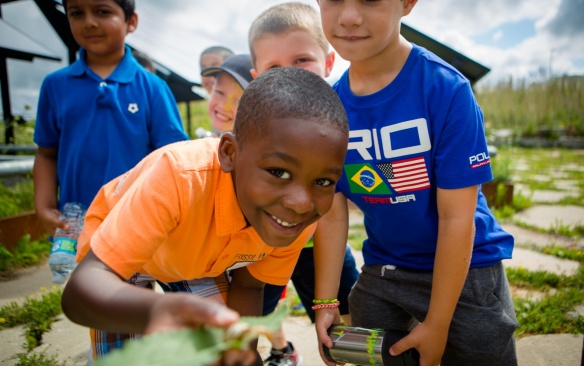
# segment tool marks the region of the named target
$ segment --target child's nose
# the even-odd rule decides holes
[[[84,20],[84,24],[86,28],[92,28],[97,26],[97,22],[95,17],[93,15],[89,14],[87,15],[86,15]]]
[[[361,25],[363,20],[360,9],[357,4],[354,4],[354,2],[347,1],[343,3],[338,20],[340,25],[346,26],[350,26]]]
[[[287,193],[283,201],[283,205],[299,214],[307,213],[313,211],[315,207],[312,194],[310,189],[299,185],[294,185]]]

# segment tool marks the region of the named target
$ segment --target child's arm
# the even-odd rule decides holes
[[[438,239],[433,274],[432,290],[428,313],[424,321],[418,326],[406,337],[394,345],[390,350],[392,354],[397,354],[413,347],[417,348],[421,355],[420,364],[429,365],[438,365],[445,349],[450,323],[467,275],[471,259],[474,236],[474,219],[478,190],[478,185],[454,190],[437,189],[437,203],[439,218]]]
[[[48,233],[53,234],[57,226],[66,230],[66,222],[59,220],[60,213],[58,209],[58,205],[57,194],[58,190],[57,167],[57,162],[58,148],[48,148],[38,147],[35,155],[35,159],[33,169],[34,195],[35,212]]]
[[[315,299],[332,299],[337,298],[344,257],[346,249],[348,233],[348,209],[346,197],[341,193],[336,193],[334,199],[333,204],[329,212],[318,221],[314,237],[315,286]],[[340,314],[338,308],[332,309],[320,309],[315,311],[315,327],[319,344],[319,349],[325,362],[320,344],[325,344],[329,349],[333,345],[327,331],[331,324],[340,324]],[[331,366],[335,363],[326,362]]]
[[[211,301],[206,301],[191,294],[183,293],[161,294],[148,289],[140,288],[127,283],[90,251],[73,273],[64,290],[62,297],[62,308],[67,317],[74,322],[88,327],[92,327],[106,331],[124,333],[151,333],[177,329],[187,327],[195,327],[205,324],[222,327],[235,323],[239,318],[237,313]]]

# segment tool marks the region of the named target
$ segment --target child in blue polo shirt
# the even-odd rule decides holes
[[[101,186],[131,168],[145,156],[154,150],[169,143],[187,139],[173,95],[165,82],[140,66],[125,43],[125,36],[136,29],[138,21],[133,0],[107,0],[96,3],[85,0],[64,0],[63,4],[75,40],[81,47],[78,60],[71,65],[48,75],[43,82],[40,93],[34,139],[38,147],[34,164],[35,206],[38,217],[51,234],[56,227],[65,228],[65,223],[59,220],[60,210],[66,202],[79,202],[88,207]]]

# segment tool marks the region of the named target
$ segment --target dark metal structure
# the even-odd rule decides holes
[[[9,80],[7,66],[7,59],[14,59],[26,61],[33,61],[34,58],[39,58],[57,61],[61,60],[58,56],[46,49],[39,43],[35,41],[19,30],[2,20],[2,11],[0,7],[0,44],[0,86],[2,95],[3,119],[5,124],[4,137],[6,143],[14,143],[14,130],[13,125],[15,118],[12,113],[9,86]],[[17,0],[1,0],[0,4],[9,2]]]
[[[471,83],[473,85],[490,71],[490,68],[486,67],[426,35],[403,23],[402,23],[400,33],[409,41],[425,48],[429,50],[461,72]]]

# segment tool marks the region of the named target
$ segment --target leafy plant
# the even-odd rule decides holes
[[[48,356],[43,353],[39,354],[31,353],[25,353],[21,354],[18,354],[19,362],[14,366],[60,366],[63,365],[56,360],[57,356],[53,354],[53,355]]]
[[[47,290],[41,289],[43,293],[40,299],[33,297],[27,297],[22,305],[14,302],[0,308],[0,329],[26,324],[27,326],[25,333],[26,342],[24,348],[29,352],[42,343],[42,338],[43,334],[51,329],[51,324],[62,311],[61,306],[61,298],[62,290],[55,287],[49,292],[45,292]]]
[[[30,235],[28,234],[19,239],[19,244],[10,251],[0,243],[0,277],[9,277],[15,270],[31,266],[40,263],[49,256],[51,248],[51,244],[47,237],[36,241],[30,241]]]
[[[7,187],[0,183],[0,202],[3,202],[0,206],[0,218],[19,214],[24,212],[33,210],[34,206],[34,189],[32,180],[25,180],[19,183],[18,183],[12,187]]]
[[[149,335],[133,341],[127,342],[121,350],[114,351],[94,365],[96,366],[156,365],[173,366],[187,366],[207,365],[216,361],[220,358],[223,351],[230,349],[242,349],[248,347],[249,343],[260,335],[272,333],[279,329],[282,321],[288,314],[288,307],[280,306],[270,315],[263,317],[241,317],[239,322],[227,329],[212,327],[202,327],[195,329],[185,329]]]

